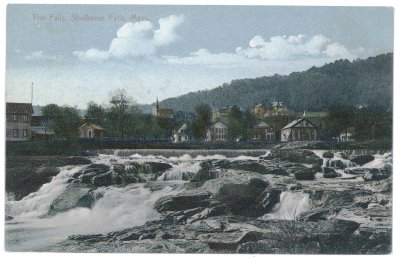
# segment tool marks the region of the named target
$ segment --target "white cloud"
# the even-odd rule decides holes
[[[25,55],[25,59],[30,60],[37,60],[54,61],[58,60],[62,57],[59,55],[53,55],[47,54],[43,51],[39,50],[41,51],[35,51],[29,54]],[[20,53],[22,51],[20,51],[16,53]]]
[[[174,15],[171,15],[171,16],[159,19],[159,23],[160,27],[159,29],[155,31],[154,36],[155,44],[158,45],[166,45],[171,43],[175,41],[177,37],[175,30],[179,25],[183,23],[184,20],[183,15],[178,16]]]
[[[245,48],[240,47],[236,49],[236,53],[250,58],[256,58],[272,60],[290,60],[298,58],[317,57],[324,53],[325,50],[331,40],[322,35],[316,35],[308,39],[303,33],[296,36],[274,36],[269,39],[269,41],[266,41],[259,35],[254,36],[249,42],[249,47]]]
[[[189,54],[191,55],[186,57],[170,56],[162,56],[168,63],[173,64],[196,65],[216,65],[221,66],[226,65],[243,64],[247,63],[250,59],[238,55],[234,53],[212,53],[207,49],[200,49],[196,51]]]
[[[73,54],[83,60],[88,60],[92,61],[101,60],[106,60],[111,58],[140,57],[148,57],[153,55],[156,53],[157,47],[168,45],[174,42],[177,38],[176,30],[179,25],[183,23],[184,18],[183,15],[175,16],[177,15],[171,15],[171,16],[159,19],[159,29],[155,30],[153,24],[149,21],[142,21],[133,23],[131,22],[124,24],[117,32],[117,37],[112,40],[108,50],[90,49],[86,51],[74,51]]]
[[[353,59],[356,57],[356,56],[350,53],[350,52],[346,47],[339,43],[335,42],[336,43],[329,44],[324,52],[324,53],[330,57],[346,58]]]
[[[109,59],[111,56],[110,52],[106,51],[102,51],[97,49],[90,49],[86,51],[74,51],[73,54],[82,60],[88,60],[92,61],[105,60]]]

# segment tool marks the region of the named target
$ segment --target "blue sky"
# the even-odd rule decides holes
[[[276,74],[287,74],[294,71],[301,71],[343,58],[351,59],[363,58],[393,51],[393,9],[381,7],[332,7],[204,6],[147,6],[133,5],[129,6],[97,5],[7,5],[7,31],[6,100],[14,102],[30,102],[30,82],[34,83],[34,104],[43,105],[53,103],[84,108],[89,101],[106,104],[113,89],[124,88],[139,103],[152,103],[157,96],[160,100],[194,91],[214,88],[233,79],[248,78]],[[88,21],[87,16],[101,20]],[[77,15],[83,19],[73,20]]]

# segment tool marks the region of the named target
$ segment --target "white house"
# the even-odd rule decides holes
[[[317,140],[317,126],[315,125],[307,119],[306,118],[302,118],[291,122],[283,128],[281,130],[281,141],[285,142],[290,141],[310,141]]]
[[[187,142],[191,140],[192,140],[192,136],[188,128],[188,125],[185,123],[173,130],[173,134],[172,139],[173,143]]]
[[[206,137],[206,141],[208,142],[221,141],[227,141],[228,139],[228,134],[227,136],[228,130],[228,126],[222,122],[220,121],[218,121],[213,124],[207,129]]]

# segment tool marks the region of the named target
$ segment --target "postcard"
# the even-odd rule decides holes
[[[9,4],[7,8],[5,97],[6,101],[5,144],[6,148],[5,191],[5,248],[7,252],[119,253],[252,254],[392,254],[393,84],[394,8],[389,6],[362,7],[330,6],[95,5]]]

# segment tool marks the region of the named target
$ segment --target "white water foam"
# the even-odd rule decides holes
[[[265,220],[270,219],[276,219],[295,220],[298,215],[310,209],[311,207],[309,194],[305,193],[301,191],[286,191],[281,193],[280,198],[280,202],[274,207],[272,212],[264,215],[260,218]]]

